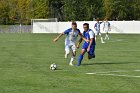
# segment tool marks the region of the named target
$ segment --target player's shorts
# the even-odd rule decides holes
[[[71,48],[74,53],[76,50],[77,49],[75,44],[65,44],[65,50],[68,55],[70,52],[70,50]]]
[[[110,30],[108,29],[103,30],[107,33],[108,32],[110,32]]]
[[[98,30],[96,30],[95,33],[96,36],[101,34],[102,33]]]
[[[94,56],[95,55],[94,50],[95,52],[95,45],[93,45],[90,47],[90,51],[88,53],[89,55]],[[88,44],[83,44],[82,50],[83,49],[85,49],[87,52]]]

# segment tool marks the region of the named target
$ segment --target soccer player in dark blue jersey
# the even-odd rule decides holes
[[[94,52],[96,43],[95,42],[95,36],[94,32],[90,29],[89,28],[89,24],[88,23],[84,23],[83,26],[84,31],[83,34],[84,38],[88,39],[90,42],[87,42],[85,41],[82,47],[81,53],[80,53],[77,66],[80,66],[83,59],[84,54],[87,52],[88,54],[88,59],[95,58],[95,53]],[[80,39],[77,46],[79,48],[81,41],[82,43],[82,38],[80,38]]]

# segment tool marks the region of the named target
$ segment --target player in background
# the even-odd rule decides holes
[[[73,66],[73,62],[76,55],[76,40],[79,34],[81,37],[81,38],[85,39],[84,40],[88,42],[88,40],[84,38],[83,37],[83,36],[79,29],[77,29],[77,23],[76,22],[72,22],[72,27],[66,30],[59,35],[53,40],[54,42],[58,41],[59,38],[65,34],[66,35],[67,35],[65,39],[65,58],[67,58],[67,57],[70,52],[70,48],[72,50],[72,54],[71,59],[69,65]]]
[[[77,66],[80,66],[83,59],[84,54],[87,52],[88,54],[88,59],[95,58],[95,53],[94,52],[96,43],[95,40],[95,36],[94,32],[90,29],[89,28],[89,24],[88,23],[84,23],[83,26],[84,31],[83,34],[84,37],[90,41],[88,42],[85,41],[82,47],[81,53],[80,53]],[[81,41],[82,43],[82,38],[81,37],[77,45],[78,49],[80,46]]]
[[[109,23],[107,18],[106,17],[103,25],[103,31],[107,32],[106,33],[106,35],[104,39],[107,40],[105,39],[109,40],[109,31],[111,31],[110,24],[111,23]]]
[[[97,17],[96,21],[97,21],[94,26],[95,31],[96,29],[95,36],[95,42],[98,35],[99,35],[101,40],[101,43],[105,43],[103,40],[100,29],[100,24],[103,22],[99,22],[99,19]]]

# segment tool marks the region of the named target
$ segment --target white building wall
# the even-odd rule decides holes
[[[33,33],[60,33],[71,27],[71,22],[34,22],[33,25]],[[133,33],[140,34],[140,21],[109,21],[111,25],[111,32],[109,33],[131,33],[129,34]],[[85,23],[89,23],[90,28],[94,30],[92,31],[95,31],[94,26],[94,24],[97,22],[95,21],[77,21],[77,29],[78,27],[81,31],[82,33],[83,31],[83,24]],[[103,27],[103,24],[101,24],[101,32],[104,33],[103,29],[102,31]]]

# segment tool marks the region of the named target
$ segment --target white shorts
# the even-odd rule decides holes
[[[95,35],[98,36],[96,35],[101,35],[101,32],[96,30]]]
[[[77,51],[75,50],[77,49],[75,44],[71,44],[65,43],[65,51],[68,55],[70,52],[70,48],[72,51],[73,52]]]
[[[111,31],[112,30],[106,29],[103,30],[106,32],[106,33]]]

